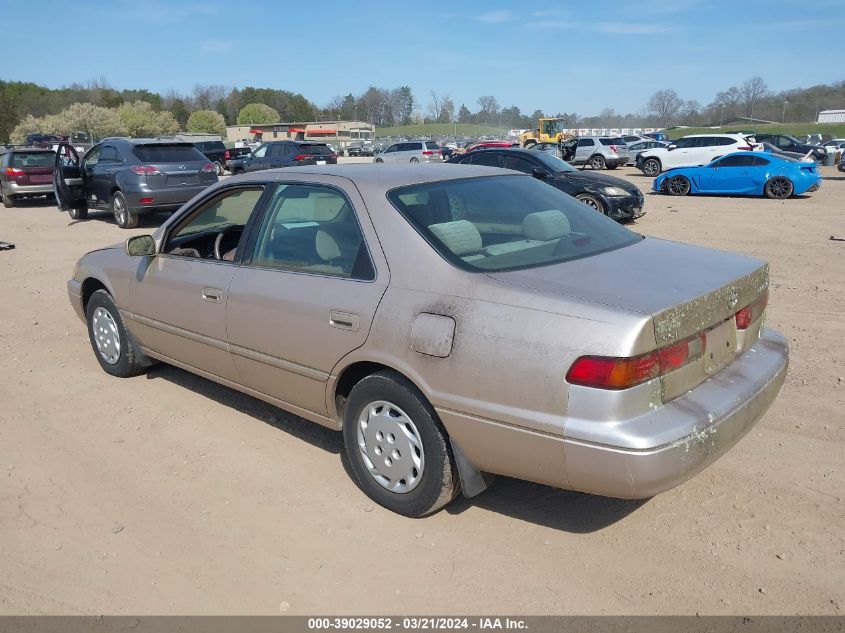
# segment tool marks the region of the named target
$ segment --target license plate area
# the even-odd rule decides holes
[[[705,332],[706,346],[704,356],[705,373],[711,376],[727,366],[735,358],[737,348],[736,329],[732,319],[728,319],[719,325]]]

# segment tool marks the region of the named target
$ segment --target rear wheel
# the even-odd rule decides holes
[[[138,215],[130,212],[124,195],[119,190],[113,194],[112,203],[112,211],[116,222],[121,229],[130,229],[135,228],[138,224]]]
[[[71,208],[68,212],[71,219],[78,220],[83,220],[87,219],[88,215],[88,211],[87,206],[83,208]]]
[[[641,168],[642,172],[647,176],[653,177],[658,175],[661,170],[661,165],[659,160],[655,158],[648,158],[643,161]]]
[[[447,435],[432,406],[413,384],[397,373],[387,370],[370,375],[359,382],[351,391],[345,411],[343,435],[346,453],[360,488],[374,501],[388,509],[407,516],[418,517],[433,513],[451,501],[459,491],[459,479]]]
[[[670,195],[677,196],[686,196],[690,191],[691,187],[690,182],[685,176],[679,175],[670,178],[666,181],[665,188]]]
[[[536,140],[531,139],[527,139],[524,144],[524,148],[528,148],[532,147],[537,144]]]
[[[376,158],[374,162],[377,163],[382,163],[384,162],[383,159],[379,158]]]
[[[233,175],[237,175],[245,173],[243,168],[235,168],[233,171]]]
[[[411,163],[418,163],[419,161],[419,159],[415,157],[412,157],[410,160]]]
[[[590,160],[590,164],[593,169],[600,170],[605,168],[606,164],[604,157],[600,155],[594,155]]]
[[[3,206],[6,208],[13,208],[15,205],[15,199],[11,195],[5,194],[5,191],[2,196],[3,202]]]
[[[608,164],[606,165],[607,169],[613,170],[616,169],[620,165],[616,163],[613,164]]]
[[[766,197],[773,199],[787,199],[792,195],[794,187],[792,183],[788,178],[781,176],[776,176],[768,181],[763,189]]]
[[[602,200],[600,200],[597,196],[586,193],[578,193],[575,197],[583,203],[602,214],[606,214],[606,207]]]
[[[224,167],[222,163],[218,161],[217,160],[214,164],[215,169],[218,176],[220,176],[224,175]]]

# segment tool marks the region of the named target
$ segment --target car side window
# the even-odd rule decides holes
[[[747,155],[730,155],[721,159],[714,167],[722,168],[727,167],[746,167],[754,165],[754,157]]]
[[[274,195],[262,222],[249,262],[253,266],[371,281],[376,276],[355,212],[345,195],[334,189],[320,185],[281,184]]]
[[[269,147],[269,146],[270,145],[266,144],[258,148],[252,155],[256,158],[264,158],[266,154]]]
[[[595,142],[591,139],[579,139],[577,145],[578,147],[582,147],[593,146]]]
[[[264,190],[262,186],[228,190],[203,203],[180,225],[169,235],[163,252],[170,255],[210,259],[215,257],[215,243],[221,234],[225,239],[221,260],[232,261],[238,244],[251,215],[255,210]]]
[[[754,157],[754,166],[765,166],[770,164],[770,160],[757,156]]]
[[[98,160],[103,148],[102,146],[93,148],[84,158],[83,161],[83,168],[87,167],[91,167],[97,164]]]
[[[396,152],[398,146],[396,145],[392,145],[384,152],[387,153]]]
[[[122,162],[118,154],[116,150],[113,146],[104,146],[102,151],[100,154],[98,162],[101,164],[112,163],[110,164]]]
[[[500,167],[500,155],[495,152],[486,152],[482,151],[472,155],[472,160],[471,164],[496,167]]]
[[[533,174],[534,170],[540,166],[534,164],[533,162],[520,156],[506,155],[505,167],[511,169],[519,171],[528,174]]]

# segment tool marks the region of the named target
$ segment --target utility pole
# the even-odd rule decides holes
[[[784,100],[783,106],[782,119],[782,125],[785,121],[785,115],[786,107],[788,104],[789,103],[788,100]]]
[[[720,122],[719,127],[721,128],[723,124],[723,120],[724,106],[725,108],[724,104],[721,104],[720,109]]]

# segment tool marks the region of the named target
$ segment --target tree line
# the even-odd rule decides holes
[[[30,82],[0,82],[0,140],[18,138],[27,131],[68,133],[74,131],[108,130],[108,134],[167,133],[177,130],[225,134],[225,126],[235,124],[264,124],[284,121],[349,120],[367,121],[379,127],[429,122],[446,123],[474,123],[507,128],[533,128],[542,116],[555,116],[563,119],[567,127],[668,127],[672,125],[712,125],[739,116],[768,121],[799,122],[815,121],[820,110],[843,107],[845,103],[845,81],[773,93],[761,77],[753,77],[742,83],[718,92],[710,104],[704,105],[693,99],[685,100],[672,88],[657,90],[640,111],[623,114],[608,106],[596,115],[582,116],[574,112],[543,113],[540,109],[525,114],[516,106],[501,106],[494,95],[482,95],[474,104],[456,103],[449,94],[431,91],[425,103],[418,100],[408,85],[391,88],[370,86],[362,93],[335,96],[322,108],[299,93],[281,89],[249,87],[231,88],[220,85],[197,85],[187,94],[172,90],[162,95],[145,89],[117,90],[102,78],[53,90]]]

